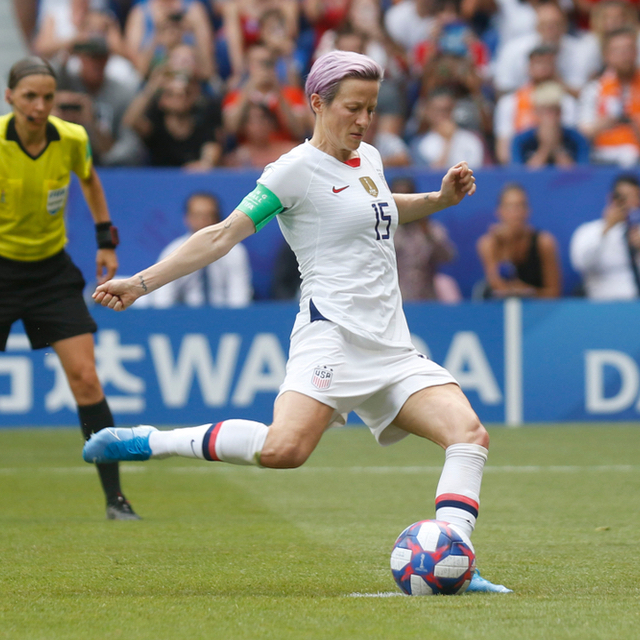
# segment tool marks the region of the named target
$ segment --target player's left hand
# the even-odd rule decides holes
[[[449,169],[442,180],[441,191],[441,197],[446,206],[452,206],[458,204],[465,196],[474,194],[476,190],[476,181],[473,172],[465,161],[458,163]]]
[[[107,281],[113,278],[118,268],[118,262],[115,250],[113,249],[98,249],[96,259],[96,275],[98,284],[102,284]]]

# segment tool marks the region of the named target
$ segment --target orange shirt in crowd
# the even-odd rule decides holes
[[[268,94],[261,94],[256,97],[256,102],[263,104],[269,108],[275,115],[280,126],[279,130],[274,135],[274,140],[295,140],[288,129],[285,119],[278,104],[278,97],[273,93]],[[285,100],[294,111],[308,108],[305,93],[301,88],[290,86],[285,86],[280,89]],[[237,104],[241,97],[242,89],[237,89],[228,93],[225,97],[222,104],[223,111],[228,108]]]
[[[632,120],[636,127],[640,127],[640,70],[638,70],[630,84],[623,86],[614,71],[605,71],[598,81],[598,87],[596,107],[597,117],[613,116],[617,110]],[[633,145],[640,149],[640,143],[634,131],[634,126],[630,123],[621,123],[596,135],[594,145],[598,147],[609,146]]]
[[[515,91],[514,96],[515,100],[514,121],[514,129],[517,134],[534,127],[538,124],[533,101],[533,93],[535,88],[532,83],[528,83]]]

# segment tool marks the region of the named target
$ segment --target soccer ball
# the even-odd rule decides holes
[[[413,524],[403,531],[394,544],[390,562],[393,576],[400,589],[408,595],[461,594],[467,589],[475,569],[475,552],[469,539],[446,522],[434,520],[425,520]]]

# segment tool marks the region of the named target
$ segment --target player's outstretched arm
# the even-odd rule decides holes
[[[476,187],[475,177],[472,170],[468,167],[467,163],[463,161],[450,168],[442,179],[441,189],[437,192],[414,194],[393,194],[399,213],[399,222],[402,224],[414,221],[461,202],[464,197],[475,193]]]
[[[219,223],[205,228],[195,233],[182,245],[163,260],[127,279],[109,281],[97,287],[93,295],[94,300],[104,306],[119,311],[126,309],[140,297],[157,289],[165,284],[198,270],[222,257],[236,244],[255,232],[254,222],[240,210],[234,210],[229,217]]]

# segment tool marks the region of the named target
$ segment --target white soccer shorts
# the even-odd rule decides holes
[[[391,423],[411,395],[424,388],[457,382],[447,370],[428,359],[413,347],[380,345],[355,335],[329,321],[317,321],[303,327],[292,337],[285,379],[279,390],[279,395],[287,391],[294,391],[313,398],[333,408],[335,412],[332,425],[345,424],[348,412],[354,411],[370,429],[379,443],[384,446],[395,443],[409,434]]]

